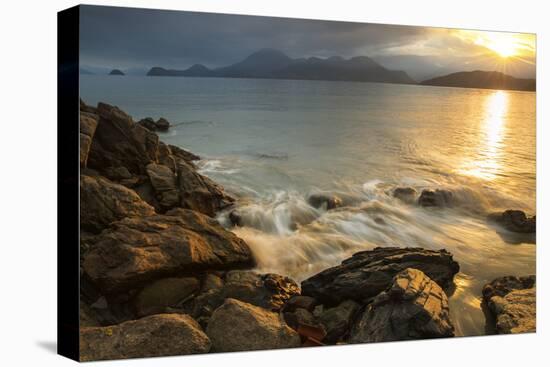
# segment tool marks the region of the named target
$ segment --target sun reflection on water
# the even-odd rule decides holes
[[[493,180],[501,169],[502,142],[506,123],[506,116],[508,108],[508,95],[506,92],[499,90],[487,97],[484,119],[483,120],[480,133],[482,137],[476,158],[468,161],[463,168],[459,170],[463,174],[476,177],[487,180]]]

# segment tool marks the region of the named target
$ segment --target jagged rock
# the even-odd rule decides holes
[[[80,167],[86,167],[89,153],[92,143],[96,128],[97,128],[98,122],[99,119],[97,115],[81,111],[80,116]]]
[[[451,191],[439,189],[434,190],[423,190],[418,200],[418,205],[425,207],[444,207],[452,205],[453,195]]]
[[[318,209],[325,208],[323,209],[330,210],[342,206],[343,202],[342,199],[335,195],[319,194],[311,194],[307,199],[308,203],[312,206]]]
[[[484,301],[495,320],[489,318],[487,321],[494,326],[497,333],[502,334],[532,332],[536,332],[536,279],[534,275],[522,277],[508,276],[495,279],[490,283],[484,286],[482,293]]]
[[[494,221],[501,225],[506,229],[512,232],[525,233],[536,233],[536,216],[530,217],[526,216],[525,212],[518,210],[507,210],[501,213],[494,213],[489,216],[489,220]]]
[[[379,247],[373,250],[359,252],[344,261],[339,265],[325,270],[302,282],[302,295],[310,296],[328,304],[337,304],[345,300],[351,299],[361,303],[367,301],[388,287],[392,282],[393,277],[399,272],[407,268],[414,268],[422,271],[441,286],[446,287],[452,282],[454,275],[459,271],[459,266],[450,253],[445,250],[434,251],[421,248],[399,248],[393,247],[383,248]]]
[[[171,151],[174,156],[187,162],[190,163],[194,161],[202,159],[198,156],[175,145],[168,145]]]
[[[90,150],[88,160],[88,166],[101,172],[108,167],[125,167],[133,174],[144,174],[146,165],[152,162],[158,162],[158,136],[154,133],[148,130],[139,124],[135,124],[130,116],[118,108],[102,103],[98,103],[97,112],[99,116],[99,121]]]
[[[215,309],[221,305],[226,298],[232,298],[258,306],[269,310],[276,311],[280,310],[287,301],[293,296],[299,294],[299,287],[294,281],[287,277],[275,274],[260,274],[250,271],[244,271],[234,270],[227,273],[222,287],[213,289],[199,295],[193,301],[193,309],[192,314],[196,317],[208,317]]]
[[[177,165],[178,181],[178,185],[180,196],[180,206],[186,208],[194,210],[210,216],[214,216],[216,212],[232,204],[235,200],[224,193],[221,187],[208,178],[196,172],[195,168],[191,165],[180,159]]]
[[[176,165],[176,161],[168,145],[160,141],[159,142],[158,149],[158,153],[159,163],[167,167],[173,172],[175,173],[177,169]]]
[[[207,326],[206,332],[212,342],[212,352],[226,352],[299,347],[301,343],[299,335],[284,323],[279,314],[264,309],[232,298],[225,300],[224,304],[215,310]]]
[[[137,217],[150,215],[154,214],[154,208],[143,201],[140,198],[135,192],[121,185],[112,182],[99,176],[93,177],[80,175],[80,220],[81,228],[90,232],[97,233],[106,227],[111,223],[126,217]]]
[[[420,270],[408,268],[394,276],[392,285],[373,299],[352,329],[349,341],[353,343],[380,342],[417,339],[448,337],[454,336],[454,328],[449,315],[448,299],[441,287]]]
[[[347,300],[332,308],[324,309],[319,318],[319,323],[324,326],[327,334],[323,341],[330,344],[334,344],[341,340],[349,331],[353,318],[360,307],[359,304],[351,300]]]
[[[173,208],[179,204],[179,192],[177,188],[177,178],[171,170],[167,166],[151,163],[146,168],[152,186],[159,204],[162,208],[167,209]]]
[[[83,268],[89,279],[106,293],[112,293],[142,286],[151,281],[161,278],[189,274],[197,271],[249,267],[255,264],[250,250],[244,241],[227,231],[215,220],[199,213],[182,209],[174,209],[163,215],[153,215],[134,218],[126,218],[113,224],[99,235],[96,243],[83,260]]]
[[[410,187],[396,187],[393,192],[393,196],[407,203],[411,203],[414,202],[417,192],[414,188]]]
[[[160,131],[166,131],[169,129],[170,125],[170,124],[166,119],[161,117],[155,123],[155,127]]]
[[[136,314],[140,317],[153,314],[166,312],[167,307],[174,308],[185,301],[199,290],[200,282],[195,277],[182,277],[180,278],[166,278],[158,280],[148,285],[140,291],[136,298],[135,303]]]
[[[159,314],[132,321],[128,321],[115,326],[99,327],[81,327],[80,332],[80,361],[87,361],[165,356],[172,355],[181,355],[201,353],[207,353],[210,349],[210,340],[201,329],[197,322],[187,315],[177,314]]]

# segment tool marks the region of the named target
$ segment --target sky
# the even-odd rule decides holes
[[[153,66],[178,69],[185,69],[197,62],[211,68],[225,66],[240,61],[250,54],[262,48],[277,49],[294,58],[315,56],[320,57],[340,56],[345,57],[368,56],[390,69],[403,70],[419,81],[424,79],[458,71],[483,70],[496,70],[518,77],[535,77],[535,35],[501,32],[491,32],[421,27],[282,18],[112,7],[81,6],[80,30],[80,57],[82,67],[94,72],[110,70],[116,68],[132,73],[142,73]]]

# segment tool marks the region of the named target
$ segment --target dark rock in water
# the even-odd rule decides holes
[[[170,125],[170,124],[166,119],[161,117],[155,123],[156,128],[160,131],[166,131],[169,129]]]
[[[204,317],[208,318],[213,311],[222,304],[226,298],[233,298],[260,307],[273,311],[279,311],[283,306],[287,300],[299,293],[299,288],[297,284],[289,278],[276,274],[260,274],[249,271],[232,270],[226,274],[223,286],[212,289],[198,295],[192,302],[193,307],[192,314],[196,317]]]
[[[359,304],[351,300],[347,300],[332,308],[324,309],[319,318],[320,324],[324,326],[327,334],[323,341],[329,344],[334,344],[343,339],[348,333],[355,315],[360,308]]]
[[[410,187],[396,187],[393,192],[393,196],[405,202],[410,203],[414,202],[417,192],[414,188]]]
[[[97,112],[99,116],[99,122],[97,126],[88,157],[88,166],[101,172],[108,167],[126,167],[130,173],[138,175],[145,174],[145,166],[150,163],[158,161],[158,148],[159,140],[157,135],[140,125],[134,123],[131,117],[121,110],[117,108],[103,103],[98,103]]]
[[[494,318],[488,318],[487,322],[493,325],[497,333],[502,334],[536,332],[536,279],[535,275],[522,277],[508,276],[495,279],[490,283],[484,286],[482,293],[483,295],[483,300]]]
[[[523,233],[536,233],[536,216],[530,217],[526,216],[525,212],[518,210],[507,210],[501,213],[496,213],[489,215],[489,220],[494,221],[501,225],[506,229],[512,232]]]
[[[419,248],[398,248],[394,247],[384,248],[379,247],[373,250],[359,252],[342,262],[342,264],[325,270],[307,279],[302,282],[302,295],[310,296],[326,304],[338,304],[343,301],[350,299],[360,302],[366,302],[387,288],[392,283],[394,275],[407,268],[414,268],[422,271],[441,286],[445,287],[451,284],[454,276],[459,270],[459,264],[455,261],[450,253],[445,250],[436,251]]]
[[[86,167],[89,153],[92,143],[93,138],[98,124],[99,119],[97,115],[81,111],[80,116],[80,167]]]
[[[423,190],[418,200],[418,204],[424,207],[441,207],[450,206],[452,203],[453,193],[447,190],[436,189],[435,191],[431,190]]]
[[[93,177],[82,175],[80,177],[80,220],[81,228],[90,232],[97,233],[104,229],[112,222],[128,217],[137,217],[153,215],[155,209],[145,202],[133,191],[121,185],[112,182],[99,176]]]
[[[172,145],[168,145],[171,150],[171,151],[174,156],[187,162],[190,162],[202,159],[198,156],[179,147]]]
[[[137,123],[151,131],[156,131],[157,128],[155,122],[151,117],[147,117],[147,118],[142,119]]]
[[[168,307],[175,307],[184,302],[199,290],[200,284],[199,280],[193,277],[182,277],[180,278],[166,278],[158,280],[148,285],[140,291],[136,298],[135,303],[136,314],[140,317],[165,312]]]
[[[407,268],[395,276],[391,285],[383,292],[374,298],[352,329],[349,342],[354,343],[377,342],[447,337],[454,337],[454,328],[450,318],[448,300],[446,295],[439,285],[433,281],[420,270]]]
[[[229,213],[228,217],[231,223],[235,226],[243,226],[243,223],[241,215],[235,210],[233,210]]]
[[[253,266],[254,262],[250,249],[245,242],[220,226],[217,221],[200,213],[182,209],[174,209],[163,215],[152,215],[124,219],[114,223],[100,234],[95,244],[85,257],[82,266],[87,277],[105,293],[115,293],[143,286],[149,282],[160,278],[184,275],[199,271],[248,267]]]
[[[307,199],[308,203],[312,206],[318,209],[325,208],[326,210],[330,210],[342,206],[343,202],[339,197],[335,195],[317,194],[311,194]]]
[[[229,298],[225,303],[214,311],[206,329],[206,333],[212,342],[212,352],[224,352],[243,351],[299,347],[301,343],[299,335],[292,329],[285,324],[279,314],[244,302]]]
[[[150,163],[146,168],[152,186],[159,204],[164,209],[169,209],[178,205],[180,201],[178,188],[177,185],[177,178],[173,171],[168,167],[160,164]]]
[[[186,354],[207,353],[210,349],[211,344],[209,339],[201,329],[197,322],[187,315],[177,314],[159,314],[132,321],[128,321],[118,325],[103,327],[81,327],[80,332],[80,361],[87,361],[165,356]]]
[[[109,75],[123,76],[125,75],[121,70],[117,69],[114,69],[110,71]]]
[[[180,159],[177,165],[178,186],[180,197],[180,206],[186,208],[194,210],[210,216],[214,216],[216,212],[231,205],[235,200],[226,194],[221,187],[208,178],[197,173],[193,166]]]

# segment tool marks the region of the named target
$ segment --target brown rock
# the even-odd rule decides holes
[[[91,280],[107,293],[138,287],[153,280],[161,278],[189,274],[194,272],[215,269],[227,269],[252,266],[254,263],[251,251],[244,241],[224,229],[213,219],[196,212],[182,209],[175,209],[163,215],[153,215],[136,218],[126,218],[113,224],[99,235],[94,247],[88,253],[83,262],[83,269]]]
[[[417,192],[414,188],[410,187],[396,187],[393,192],[393,196],[407,203],[413,203],[417,194]]]
[[[334,344],[340,341],[348,334],[354,317],[360,307],[359,304],[351,300],[345,300],[336,307],[325,309],[320,316],[319,319],[320,324],[324,326],[327,334],[323,341],[324,341],[330,344]]]
[[[176,308],[199,290],[200,284],[196,278],[190,277],[182,277],[180,278],[166,278],[158,280],[146,286],[139,293],[136,298],[135,303],[136,314],[140,317],[153,314],[166,312],[167,307]]]
[[[80,167],[86,167],[89,153],[92,143],[93,138],[98,124],[98,120],[99,120],[97,115],[81,111],[80,116]]]
[[[335,195],[319,194],[311,194],[307,199],[308,203],[312,206],[318,209],[323,208],[327,210],[334,209],[343,205],[342,199]]]
[[[179,192],[177,186],[177,179],[173,172],[167,166],[153,163],[147,165],[146,169],[157,200],[160,205],[163,209],[169,209],[179,205]]]
[[[453,195],[451,191],[439,189],[434,190],[423,190],[418,200],[418,205],[425,207],[444,207],[452,205]]]
[[[490,215],[488,219],[496,222],[501,225],[506,229],[512,232],[523,233],[536,233],[536,216],[528,217],[523,211],[519,210],[507,210],[501,213],[495,213]]]
[[[150,357],[207,353],[210,349],[210,340],[201,329],[197,322],[187,315],[177,314],[159,314],[132,321],[128,321],[118,325],[103,327],[84,327],[80,329],[80,361],[86,361]]]
[[[296,332],[286,325],[278,314],[250,304],[233,299],[227,299],[224,304],[215,310],[208,324],[206,332],[212,342],[212,350],[216,352],[226,352],[299,347],[301,343],[300,338]]]
[[[177,146],[173,145],[169,145],[169,147],[172,153],[175,157],[190,163],[193,161],[200,160],[200,157],[192,153]]]

